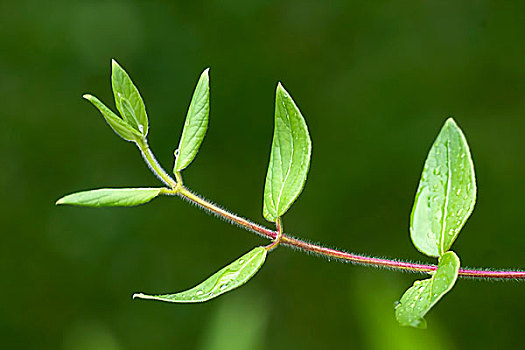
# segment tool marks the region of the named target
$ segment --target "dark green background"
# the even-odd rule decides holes
[[[1,151],[0,340],[2,349],[320,349],[335,348],[392,349],[517,348],[524,345],[524,283],[461,280],[427,317],[430,329],[423,331],[397,327],[392,306],[417,276],[336,263],[283,248],[271,253],[264,268],[243,288],[203,305],[176,305],[130,299],[133,292],[172,292],[187,288],[265,240],[211,217],[176,198],[161,198],[139,208],[91,209],[53,206],[56,199],[69,192],[100,187],[158,186],[134,147],[115,136],[96,110],[80,97],[89,91],[113,107],[110,85],[110,59],[115,57],[132,76],[145,100],[150,120],[150,145],[165,168],[170,168],[191,94],[201,70],[211,66],[211,114],[208,134],[195,162],[184,172],[185,182],[192,189],[238,213],[262,223],[262,194],[273,128],[274,91],[277,81],[282,81],[304,113],[314,142],[310,174],[303,194],[284,218],[286,230],[300,237],[355,252],[432,262],[414,249],[408,235],[409,214],[426,153],[446,118],[452,114],[465,132],[474,156],[479,191],[477,207],[453,248],[466,266],[524,268],[525,128],[525,1],[179,1],[4,1],[0,6]]]

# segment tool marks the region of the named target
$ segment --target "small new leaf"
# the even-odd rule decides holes
[[[188,290],[174,294],[158,295],[148,295],[140,293],[134,294],[133,298],[149,299],[169,302],[182,303],[195,303],[207,301],[241,286],[254,276],[264,263],[266,257],[267,251],[264,247],[257,247],[222,269],[217,272],[198,285]]]
[[[148,120],[143,100],[138,90],[125,70],[114,60],[112,60],[112,85],[116,106],[124,120],[125,121],[144,137],[146,137],[148,130]]]
[[[201,75],[194,92],[187,114],[182,134],[176,154],[176,158],[174,168],[175,173],[179,172],[185,168],[193,161],[206,134],[208,124],[209,108],[209,67]]]
[[[148,202],[160,194],[161,190],[160,188],[123,188],[121,189],[99,189],[74,193],[63,197],[56,202],[57,205],[67,204],[71,205],[93,207],[102,207],[121,206],[128,207],[143,204]]]
[[[445,253],[451,246],[473,210],[476,198],[476,186],[474,168],[467,142],[462,132],[451,117],[445,123],[428,154],[416,195],[411,217],[410,233],[413,243],[418,250],[429,256],[438,257]]]
[[[95,97],[86,93],[83,97],[84,98],[92,103],[101,113],[106,121],[116,134],[122,138],[127,141],[135,141],[141,138],[142,136],[141,134],[120,118],[107,107],[99,100]]]
[[[263,215],[268,220],[274,222],[286,212],[302,191],[305,183],[309,167],[311,152],[311,141],[306,123],[300,111],[289,94],[279,82],[276,92],[274,133],[269,164],[266,179],[264,193]]]
[[[451,290],[454,285],[458,275],[460,265],[460,261],[457,255],[453,251],[449,251],[441,256],[437,269],[434,274],[430,279],[416,281],[404,294],[401,299],[395,310],[395,316],[400,325],[418,328],[426,328],[426,322],[424,317],[428,312],[447,292]]]

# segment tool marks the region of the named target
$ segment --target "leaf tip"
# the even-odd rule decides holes
[[[139,293],[135,293],[132,295],[132,299],[142,298],[144,295],[145,294]]]
[[[445,122],[445,125],[450,125],[457,126],[457,124],[453,117],[451,115],[450,118],[449,116]]]
[[[90,94],[86,94],[82,95],[83,98],[89,101],[93,96]]]
[[[55,206],[56,205],[66,204],[64,202],[64,197],[63,197],[59,199],[55,202]]]

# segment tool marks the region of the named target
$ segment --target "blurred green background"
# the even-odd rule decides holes
[[[130,299],[133,292],[171,292],[186,289],[265,240],[211,217],[176,198],[160,198],[145,206],[129,209],[90,209],[53,206],[56,199],[65,194],[91,188],[160,185],[143,164],[136,149],[113,134],[96,110],[80,97],[89,91],[113,107],[110,85],[110,60],[115,57],[134,79],[144,97],[150,119],[150,144],[162,164],[170,170],[189,101],[199,74],[206,67],[211,67],[211,110],[209,130],[196,161],[184,172],[185,182],[192,189],[238,213],[262,223],[262,194],[273,128],[274,90],[281,80],[305,114],[313,141],[313,157],[304,193],[284,218],[286,230],[299,237],[354,252],[431,262],[413,248],[408,235],[409,213],[426,154],[445,119],[452,114],[466,133],[475,161],[479,191],[477,207],[453,248],[466,266],[524,268],[523,208],[525,167],[525,1],[233,1],[53,1],[19,0],[0,3],[1,154],[0,341],[3,349],[326,349],[330,348],[403,349],[524,348],[524,283],[462,280],[427,317],[430,329],[423,331],[397,327],[392,306],[418,276],[336,263],[283,248],[272,253],[263,269],[243,288],[203,305],[176,305]]]

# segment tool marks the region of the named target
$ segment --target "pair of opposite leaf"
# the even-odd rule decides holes
[[[395,314],[398,321],[401,325],[423,328],[427,326],[423,317],[454,285],[458,275],[460,264],[460,260],[454,252],[449,250],[469,216],[473,211],[476,198],[476,186],[474,168],[467,142],[462,132],[451,117],[446,122],[431,148],[426,160],[412,210],[410,221],[410,232],[412,241],[418,250],[430,257],[439,257],[439,262],[436,270],[429,279],[415,282],[413,286],[407,290],[396,307]]]
[[[298,108],[284,87],[279,83],[276,90],[275,121],[274,135],[264,193],[263,214],[267,220],[275,222],[286,212],[301,192],[307,177],[311,151],[311,142],[306,123]],[[138,145],[145,144],[148,128],[148,121],[143,101],[137,89],[126,72],[113,59],[112,66],[112,84],[116,106],[122,117],[120,118],[94,96],[85,94],[84,97],[95,105],[113,130],[121,137]],[[264,262],[268,251],[267,247],[256,247],[229,265],[220,270],[194,288],[180,293],[164,295],[147,295],[140,293],[134,295],[135,298],[153,299],[165,301],[189,303],[206,301],[240,286],[248,281],[260,268]],[[189,165],[195,157],[207,130],[209,110],[209,85],[208,68],[202,74],[197,84],[190,104],[176,156],[173,172],[177,174]],[[162,193],[163,188],[128,188],[124,189],[101,189],[75,193],[59,199],[56,204],[66,204],[95,207],[112,206],[133,206],[148,202]]]
[[[426,325],[423,317],[439,299],[451,289],[457,278],[460,262],[456,254],[449,249],[474,207],[476,189],[473,165],[468,146],[462,132],[453,120],[448,119],[429,152],[421,178],[411,216],[410,234],[416,249],[429,256],[439,258],[439,263],[431,278],[416,282],[407,290],[396,307],[396,318],[401,325],[422,327]],[[275,104],[275,125],[269,165],[264,190],[263,215],[269,221],[276,222],[289,208],[301,192],[306,180],[311,154],[311,141],[305,121],[300,111],[282,85],[278,83]],[[83,96],[97,107],[113,130],[124,139],[141,145],[146,144],[148,121],[142,98],[126,72],[113,60],[112,67],[112,84],[116,106],[123,118],[116,115],[96,98],[90,95]],[[155,295],[135,294],[134,297],[184,303],[203,302],[236,288],[247,282],[260,268],[265,260],[268,250],[264,247],[257,247],[222,269],[192,289],[175,294]],[[188,166],[195,157],[207,130],[209,107],[209,78],[207,68],[201,75],[191,101],[175,160],[174,173],[178,173]],[[63,197],[56,203],[99,207],[104,206],[132,206],[145,203],[163,193],[163,188],[133,188],[129,189],[103,189],[81,192]]]

